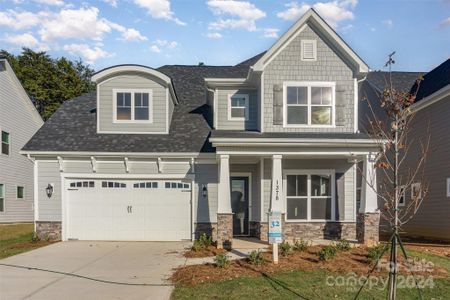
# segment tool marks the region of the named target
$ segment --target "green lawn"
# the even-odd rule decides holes
[[[177,285],[172,295],[172,299],[289,299],[353,299],[356,293],[355,289],[352,289],[347,286],[333,286],[327,285],[327,276],[334,276],[335,277],[343,274],[330,273],[323,270],[315,271],[295,271],[287,273],[278,274],[271,277],[262,276],[255,278],[241,278],[215,283],[205,283],[194,286]],[[450,278],[443,278],[439,279],[433,278],[434,287],[425,289],[423,295],[425,299],[447,299],[450,294]],[[411,251],[410,255],[428,260],[441,267],[450,271],[450,259],[434,255]],[[386,299],[386,291],[377,286],[370,289],[366,287],[363,291],[358,299]],[[398,290],[398,299],[419,299],[416,289],[404,288]]]
[[[50,244],[49,242],[45,241],[37,241],[33,240],[33,236],[34,224],[2,224],[0,227],[0,259],[28,251]]]

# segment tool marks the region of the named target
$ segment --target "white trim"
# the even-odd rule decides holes
[[[61,173],[61,176],[65,178],[88,178],[99,179],[108,178],[115,179],[191,179],[196,175],[194,174],[185,173],[175,174],[120,174],[116,174],[108,173],[100,174],[96,173],[94,174],[88,173]]]
[[[352,219],[354,223],[356,221],[357,211],[356,199],[357,195],[357,175],[358,177],[357,170],[357,162],[353,164],[353,200],[353,217]],[[344,212],[344,216],[346,220],[347,218],[347,216],[345,214],[345,209]],[[344,186],[345,184],[345,177],[344,179]],[[345,200],[344,198],[344,202],[345,204]]]
[[[234,94],[228,94],[227,106],[228,110],[228,121],[248,121],[249,119],[249,94],[242,94],[236,93]],[[244,118],[238,117],[232,117],[232,113],[231,112],[232,108],[239,108],[237,107],[233,107],[232,104],[232,99],[236,97],[237,98],[244,98],[245,103],[244,110],[245,115]]]
[[[250,236],[250,223],[252,219],[252,200],[253,202],[252,195],[252,173],[250,172],[230,172],[230,181],[231,181],[231,177],[247,177],[248,179],[248,212],[249,210],[248,217],[248,236]],[[231,187],[231,182],[230,183],[230,189]],[[231,202],[231,197],[230,200]]]
[[[166,104],[165,102],[166,110],[166,123],[165,121],[166,127],[166,134],[169,134],[170,127],[169,120],[169,90],[166,86],[165,90],[166,92]],[[153,116],[153,105],[152,107],[152,112],[149,112],[150,115]],[[149,100],[149,111],[150,109],[150,98]],[[151,101],[152,103],[154,102],[152,101]]]
[[[354,131],[356,134],[359,130],[359,123],[358,125],[359,119],[359,115],[358,117],[359,111],[359,101],[358,82],[356,78],[354,78]]]
[[[285,209],[286,207],[285,221],[294,223],[297,222],[336,222],[335,209],[336,205],[335,184],[335,169],[283,169],[283,186],[284,196],[283,194]],[[307,175],[307,219],[303,220],[299,220],[293,219],[289,220],[287,217],[288,213],[287,212],[287,175]],[[311,175],[328,175],[332,178],[330,180],[331,182],[331,220],[321,219],[311,219]],[[328,198],[328,196],[323,196],[323,198]]]
[[[347,150],[339,151],[328,151],[325,149],[321,151],[291,151],[293,152],[285,151],[281,151],[274,149],[269,149],[265,151],[241,151],[225,150],[227,151],[219,150],[215,153],[218,155],[236,155],[249,156],[260,155],[271,156],[275,154],[286,156],[306,156],[310,157],[321,156],[325,157],[334,156],[342,156],[342,158],[368,155],[373,152],[368,150],[366,151],[351,151]]]
[[[261,76],[261,82],[260,86],[261,92],[260,101],[259,106],[260,104],[260,132],[263,133],[264,131],[264,117],[265,99],[264,80],[264,73],[262,73]]]
[[[283,128],[335,128],[335,90],[336,82],[318,82],[296,81],[284,81],[283,84]],[[308,124],[287,124],[287,111],[288,107],[287,100],[287,87],[307,87],[307,104],[306,104],[308,111],[307,116],[308,120]],[[312,117],[311,110],[312,106],[322,106],[320,105],[312,105],[311,100],[312,99],[311,90],[312,87],[331,87],[332,93],[331,105],[321,105],[327,107],[331,106],[331,124],[322,125],[318,124],[312,124],[311,121]]]
[[[264,159],[262,156],[260,159],[260,213],[261,213],[259,222],[263,222],[265,220],[264,215]]]
[[[156,77],[160,79],[167,84],[170,84],[171,82],[170,78],[166,75],[160,72],[148,67],[136,65],[120,65],[101,70],[101,71],[97,72],[92,76],[91,81],[98,83],[102,79],[106,77],[116,77],[116,74],[127,72],[138,72],[147,74]]]
[[[446,193],[448,198],[449,196],[450,198],[450,178],[447,178],[447,182],[446,180],[447,185],[446,187],[447,193]]]
[[[20,154],[25,155],[29,154],[31,155],[35,155],[54,156],[52,155],[81,157],[86,156],[94,156],[97,158],[104,156],[105,157],[118,157],[122,156],[135,157],[152,157],[154,158],[159,157],[182,158],[189,158],[193,157],[198,158],[215,158],[217,154],[213,153],[185,152],[104,152],[74,151],[19,151]]]
[[[218,90],[217,87],[214,91],[213,100],[213,124],[215,129],[218,129]]]
[[[246,78],[204,78],[205,81],[208,87],[217,87],[240,86],[244,86],[248,85],[247,80]]]
[[[133,124],[138,123],[153,124],[153,89],[116,89],[112,88],[113,98],[113,123],[118,124],[116,123],[125,124]],[[131,120],[117,120],[117,93],[130,93],[131,95],[130,104],[131,104],[130,108],[131,112]],[[135,120],[135,93],[148,93],[149,97],[148,109],[149,111],[148,120]],[[168,99],[166,96],[166,105],[168,108]],[[122,131],[122,133],[129,133],[128,131]],[[165,113],[168,114],[168,109]]]
[[[191,241],[194,241],[195,239],[195,229],[194,210],[194,203],[197,203],[198,206],[198,198],[196,202],[195,193],[195,189],[196,185],[195,176],[192,176],[191,181],[191,199],[190,203],[191,211],[190,209],[191,219]]]
[[[39,186],[38,173],[39,175],[38,165],[39,161],[34,161],[33,168],[33,180],[34,192],[33,190],[34,200],[33,202],[34,206],[34,219],[35,231],[36,229],[36,221],[39,221]]]
[[[167,135],[166,131],[156,131],[158,132],[150,131],[143,132],[125,131],[114,130],[110,131],[99,131],[96,133],[103,134],[143,134],[151,136],[152,135],[158,135],[162,134]]]
[[[312,62],[317,61],[317,40],[303,39],[301,41],[301,61],[303,61]],[[304,57],[305,53],[304,49],[306,44],[312,44],[313,50],[313,58],[306,58]]]
[[[15,185],[16,189],[15,192],[16,196],[16,200],[22,201],[21,200],[25,201],[26,200],[25,197],[26,199],[25,194],[25,186],[23,185]],[[18,188],[21,187],[22,187],[23,191],[22,196],[23,194],[22,198],[19,198],[18,195]]]

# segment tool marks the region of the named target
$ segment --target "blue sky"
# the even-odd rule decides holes
[[[393,49],[397,52],[395,69],[405,71],[428,71],[450,57],[450,0],[420,1],[354,0],[288,1],[182,0],[88,0],[84,1],[62,0],[0,0],[0,48],[15,53],[19,53],[22,46],[48,51],[53,57],[64,56],[74,59],[81,58],[97,70],[111,65],[123,63],[136,63],[156,67],[166,64],[196,64],[200,62],[213,65],[232,65],[269,48],[309,7],[314,7],[360,56],[374,69],[382,69],[387,56]]]

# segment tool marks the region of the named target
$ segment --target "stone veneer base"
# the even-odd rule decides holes
[[[43,240],[56,241],[60,241],[62,237],[62,227],[61,222],[51,221],[37,221],[35,222],[36,226],[36,234],[39,239]]]
[[[232,213],[224,214],[219,214],[218,212],[217,217],[217,245],[218,249],[223,248],[231,250],[232,249],[233,231],[233,215]]]
[[[374,213],[359,213],[357,219],[357,236],[358,242],[370,246],[375,245],[379,243],[379,235],[380,237],[379,229],[380,215],[379,211]]]
[[[195,223],[195,239],[197,239],[199,238],[201,234],[205,233],[206,235],[211,236],[214,241],[218,240],[217,239],[217,223]]]

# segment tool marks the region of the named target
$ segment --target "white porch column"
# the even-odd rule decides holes
[[[376,190],[377,188],[377,179],[375,165],[375,160],[373,156],[369,154],[369,155],[365,156],[363,164],[361,195],[360,213],[372,213],[376,212],[378,207]]]
[[[272,183],[271,194],[270,211],[284,212],[283,206],[284,207],[282,198],[283,194],[282,187],[283,186],[282,181],[282,155],[272,155]]]
[[[230,184],[229,161],[229,155],[220,155],[219,162],[219,174],[218,197],[218,214],[231,214],[232,212],[231,203]]]

